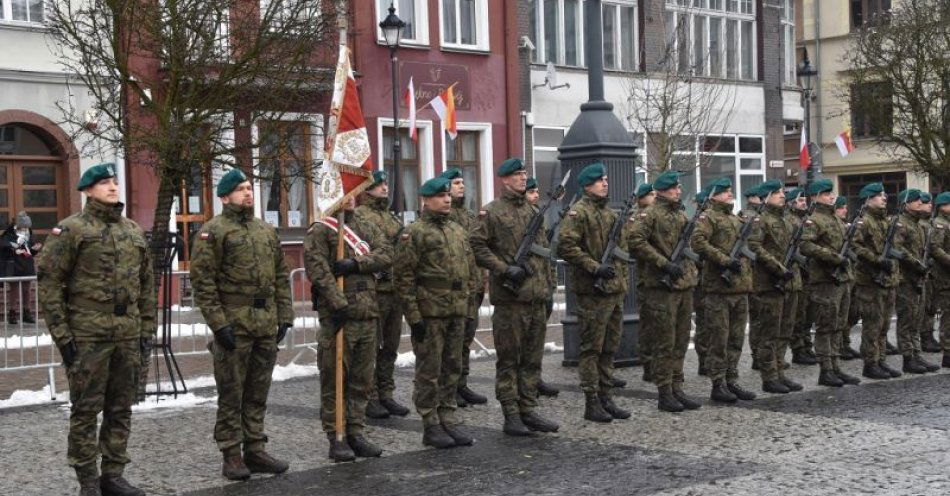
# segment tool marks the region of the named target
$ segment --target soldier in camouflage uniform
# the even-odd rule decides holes
[[[208,346],[213,356],[215,381],[218,393],[218,407],[214,438],[223,456],[222,474],[230,480],[247,480],[252,473],[282,473],[288,469],[288,464],[269,455],[265,450],[264,420],[273,367],[276,362],[279,344],[294,321],[287,267],[275,228],[254,216],[254,198],[251,183],[240,169],[232,169],[221,178],[215,192],[223,204],[223,212],[203,225],[193,248],[190,271],[195,300],[215,338]]]
[[[408,415],[409,409],[397,402],[392,396],[395,389],[394,366],[401,340],[402,322],[402,312],[392,283],[392,266],[376,273],[376,283],[378,318],[377,348],[374,386],[370,394],[366,409],[366,416],[373,418],[387,418],[390,414],[401,416]],[[399,219],[389,209],[389,191],[386,171],[374,171],[372,184],[361,197],[360,205],[355,212],[356,221],[363,224],[373,224],[380,230],[391,246],[403,226]]]
[[[652,334],[647,326],[641,324],[637,332],[638,344],[638,355],[643,368],[642,381],[647,382],[654,382],[651,371],[652,353]],[[651,183],[642,183],[636,190],[637,204],[633,211],[632,216],[634,220],[626,230],[628,236],[633,234],[634,227],[640,218],[640,214],[656,202],[656,193]],[[636,286],[638,294],[642,292],[643,284],[644,262],[636,257]],[[637,298],[637,305],[642,308],[642,298]]]
[[[344,256],[337,260],[337,251],[339,231],[338,219],[331,217],[320,219],[311,226],[304,240],[304,259],[307,276],[315,288],[318,313],[320,317],[319,350],[321,417],[323,428],[330,443],[329,458],[335,462],[351,461],[356,457],[380,457],[381,449],[364,438],[366,404],[373,390],[376,357],[379,310],[376,289],[376,274],[392,268],[392,244],[372,219],[359,217],[354,214],[355,200],[349,197],[344,200]],[[344,368],[345,438],[339,441],[335,428],[335,400],[336,332],[344,332]],[[344,286],[342,290],[337,286],[336,277],[344,277]]]
[[[936,353],[941,351],[940,345],[934,338],[934,330],[936,322],[937,308],[934,296],[933,275],[931,270],[924,288],[923,304],[922,315],[920,325],[920,345],[922,351],[930,353]],[[926,215],[921,218],[919,222],[927,235],[932,237],[933,221],[933,198],[931,194],[927,192],[921,192],[921,200],[926,209]],[[931,268],[933,263],[932,256],[930,260],[925,261]]]
[[[706,213],[700,216],[692,241],[692,250],[704,258],[702,283],[705,293],[705,323],[708,327],[709,338],[709,348],[707,360],[712,387],[710,398],[715,402],[733,403],[740,399],[748,401],[755,399],[756,394],[738,385],[738,363],[743,346],[748,315],[748,295],[752,288],[751,262],[744,257],[737,259],[730,258],[729,253],[739,236],[743,222],[733,212],[733,196],[731,179],[721,178],[707,186],[711,201]],[[732,282],[726,281],[722,276],[726,270],[732,273]],[[756,217],[746,222],[758,222]]]
[[[479,319],[478,312],[484,297],[485,276],[483,270],[477,270],[473,275],[473,286],[478,289],[473,295],[473,300],[471,314],[467,316],[462,352],[462,370],[459,378],[457,400],[459,407],[465,407],[469,404],[484,404],[488,401],[487,397],[471,389],[467,383],[470,367],[471,346],[474,341]],[[478,223],[474,212],[465,207],[465,186],[462,171],[457,168],[451,168],[444,171],[440,176],[451,182],[452,208],[448,218],[462,226],[470,236]]]
[[[819,362],[813,350],[811,332],[814,321],[814,313],[810,311],[810,306],[808,302],[809,296],[804,290],[808,283],[807,263],[801,269],[801,274],[803,285],[797,296],[797,313],[794,320],[793,329],[789,342],[789,346],[792,350],[792,363],[804,365],[815,365]],[[799,227],[807,213],[808,205],[804,190],[800,188],[794,188],[786,193],[786,200],[790,214],[789,218],[792,222],[795,229]],[[784,353],[782,357],[784,362]]]
[[[41,309],[53,340],[59,349],[67,372],[71,403],[67,455],[68,464],[76,470],[82,496],[105,494],[124,495],[145,495],[123,478],[124,466],[130,462],[127,447],[141,355],[149,353],[155,332],[156,296],[149,250],[144,234],[136,223],[122,216],[123,204],[119,202],[119,190],[114,164],[101,164],[87,169],[76,187],[88,197],[83,211],[64,219],[53,229],[38,260],[38,284]],[[100,412],[103,416],[97,439],[97,416]],[[97,459],[101,452],[101,479]]]
[[[708,376],[708,369],[705,362],[708,355],[708,328],[705,323],[705,294],[702,284],[697,283],[693,293],[694,313],[694,349],[696,353],[698,362],[697,374],[701,376]],[[708,194],[707,190],[704,189],[694,195],[694,200],[695,208],[700,208],[705,201]],[[697,281],[701,281],[703,273],[702,270],[703,264],[701,259],[697,266]]]
[[[557,432],[559,425],[537,414],[537,386],[540,376],[547,317],[545,308],[551,291],[551,265],[548,258],[537,254],[530,255],[524,267],[515,263],[514,258],[532,220],[538,212],[525,199],[527,175],[521,159],[513,158],[502,163],[496,174],[501,178],[503,188],[502,197],[487,204],[479,211],[479,219],[470,241],[478,266],[489,271],[490,297],[494,310],[492,317],[492,331],[497,352],[496,371],[496,395],[505,418],[503,428],[504,433],[513,436],[529,436],[533,431],[546,432]],[[547,248],[547,240],[542,226],[535,244],[543,248]]]
[[[931,249],[934,262],[932,279],[935,293],[935,303],[942,315],[940,321],[940,343],[943,353],[942,366],[950,369],[950,192],[941,192],[934,200],[934,208],[938,208],[938,215],[934,222],[934,230],[931,242]]]
[[[744,220],[753,218],[758,216],[757,209],[760,208],[763,202],[761,192],[761,184],[749,188],[742,194],[746,199],[746,205],[738,212],[738,216]]]
[[[702,404],[684,394],[682,387],[684,382],[683,364],[688,347],[692,308],[693,289],[697,283],[697,272],[693,263],[686,258],[676,264],[670,259],[688,221],[680,200],[682,189],[679,180],[681,173],[668,171],[658,176],[653,184],[657,197],[655,205],[637,214],[630,242],[641,270],[638,281],[640,296],[641,332],[649,332],[653,362],[651,370],[658,392],[658,409],[669,412],[679,412],[685,409],[698,409]],[[669,279],[669,286],[663,281]]]
[[[853,293],[854,283],[854,261],[847,266],[848,274],[848,281],[846,284],[845,293],[842,299],[842,305],[838,310],[838,334],[840,335],[839,348],[839,358],[843,360],[851,360],[860,358],[860,353],[851,347],[851,320],[853,315],[851,302]],[[843,232],[846,234],[850,224],[847,219],[848,211],[848,204],[846,196],[838,196],[835,201],[834,206],[835,216],[842,221]]]
[[[583,168],[577,179],[579,187],[583,189],[583,196],[570,210],[561,225],[557,250],[560,257],[569,264],[568,275],[577,298],[577,311],[581,342],[578,372],[586,400],[584,418],[595,422],[610,422],[615,419],[630,418],[630,412],[619,408],[612,399],[614,355],[619,345],[622,332],[622,306],[628,283],[628,265],[618,260],[611,264],[602,264],[600,260],[607,245],[609,232],[618,214],[608,207],[608,186],[605,166],[601,163],[595,163]],[[626,249],[627,241],[623,235],[617,239],[618,248]],[[594,287],[598,278],[604,281],[603,290]]]
[[[864,363],[863,376],[874,379],[887,379],[900,376],[901,372],[890,367],[886,362],[886,335],[894,309],[896,294],[896,287],[900,279],[900,269],[895,261],[882,256],[889,223],[886,212],[887,198],[881,183],[873,183],[863,187],[859,195],[868,205],[864,218],[858,221],[858,226],[854,241],[854,246],[858,259],[855,271],[856,279],[855,299],[851,303],[859,305],[859,312],[862,318],[862,334],[861,353]]]
[[[546,311],[545,322],[547,323],[553,311],[554,303],[554,295],[557,285],[556,262],[552,254],[550,262],[551,269],[549,272],[550,276],[548,298],[545,303]],[[537,181],[534,177],[528,177],[526,184],[526,189],[525,196],[526,202],[530,205],[537,211],[540,198],[540,193]],[[537,389],[539,396],[556,397],[559,393],[559,389],[544,381],[539,375]],[[541,345],[543,353],[544,342],[542,339]]]
[[[744,221],[758,217],[758,209],[763,208],[763,201],[761,193],[762,185],[758,184],[749,188],[742,193],[746,200],[746,205],[736,214]],[[752,361],[751,370],[760,370],[757,356],[760,345],[760,329],[753,323],[754,315],[750,314],[750,319],[748,335],[748,339]],[[750,294],[750,312],[752,312],[754,292]]]
[[[473,313],[474,300],[471,296],[481,288],[475,287],[475,260],[469,244],[467,231],[449,218],[452,205],[449,180],[439,177],[428,181],[419,189],[424,201],[424,208],[420,220],[406,227],[397,242],[394,263],[394,282],[401,290],[399,294],[406,318],[410,325],[413,348],[416,358],[414,401],[424,427],[423,444],[439,448],[471,445],[473,440],[461,427],[456,417],[456,391],[462,365],[462,344],[467,320]]]
[[[816,323],[815,346],[820,368],[818,385],[840,387],[846,384],[859,385],[860,380],[841,371],[838,362],[840,338],[839,311],[846,312],[845,298],[849,277],[850,258],[840,254],[844,243],[844,223],[834,215],[833,181],[822,179],[810,183],[807,192],[812,202],[816,204],[814,214],[806,220],[801,245],[801,253],[808,258],[809,281],[805,292],[810,296],[807,304],[813,308]],[[844,276],[836,275],[840,268]]]

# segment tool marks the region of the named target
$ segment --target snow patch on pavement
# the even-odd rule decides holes
[[[50,388],[47,384],[43,389],[34,391],[24,390],[15,390],[8,399],[0,400],[0,409],[10,408],[14,407],[30,405],[36,405],[50,403],[68,397],[68,393],[59,393],[55,400],[51,397]]]
[[[556,342],[546,342],[544,345],[544,351],[547,352],[563,352],[565,347],[557,345]]]

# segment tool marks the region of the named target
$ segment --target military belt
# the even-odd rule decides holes
[[[417,278],[417,285],[433,289],[458,290],[463,290],[463,281],[459,280],[450,280],[438,278]]]
[[[260,309],[267,308],[273,301],[273,296],[264,296],[258,295],[252,296],[233,294],[221,294],[220,296],[221,302],[227,305],[240,306],[247,306]]]
[[[117,316],[125,316],[128,311],[128,307],[135,302],[119,304],[108,302],[102,302],[93,300],[78,296],[72,295],[69,298],[69,303],[80,307],[104,313],[110,313]]]

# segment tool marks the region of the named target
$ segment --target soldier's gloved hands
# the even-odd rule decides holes
[[[418,343],[423,343],[426,335],[426,325],[425,321],[421,320],[417,322],[410,324],[411,332],[411,336],[412,340]]]
[[[288,330],[292,328],[293,325],[289,323],[283,323],[278,326],[276,341],[279,345],[285,337]]]
[[[215,331],[214,330],[215,341],[227,351],[232,351],[236,349],[236,343],[233,328],[229,325],[227,325]]]
[[[615,268],[611,265],[605,264],[601,264],[594,272],[595,276],[600,278],[609,279],[616,277],[616,272]]]
[[[893,273],[896,265],[894,261],[888,258],[883,257],[878,258],[878,263],[883,271],[889,274]]]
[[[551,298],[546,301],[546,315],[550,316],[553,312],[554,302],[553,298]]]
[[[727,268],[732,272],[736,273],[740,273],[742,270],[742,265],[741,260],[737,259],[733,259],[727,264]]]
[[[527,275],[526,271],[521,267],[517,265],[510,265],[505,269],[504,277],[515,283],[519,283],[523,282]]]
[[[343,307],[332,311],[330,317],[334,332],[334,334],[338,333],[345,325],[348,320],[347,307]]]
[[[153,345],[153,341],[151,337],[142,337],[139,342],[140,346],[140,351],[143,357],[150,356]]]
[[[850,259],[846,256],[836,255],[837,259],[836,267],[837,266],[839,266],[847,268],[847,267],[850,263]]]
[[[334,262],[332,268],[334,276],[343,276],[358,273],[359,269],[359,266],[356,260],[351,258],[344,258]]]
[[[929,269],[929,267],[924,263],[920,261],[915,261],[914,266],[915,270],[921,275],[925,274]]]
[[[781,278],[786,281],[790,281],[794,279],[794,272],[791,270],[786,270],[782,273]]]
[[[685,274],[683,269],[680,265],[670,262],[666,262],[663,267],[662,270],[670,276],[674,280],[678,280]]]
[[[63,359],[63,363],[68,369],[74,363],[75,359],[78,354],[78,347],[75,342],[75,341],[71,339],[66,343],[61,346],[59,346],[59,350]]]

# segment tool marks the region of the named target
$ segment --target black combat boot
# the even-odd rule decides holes
[[[391,398],[384,398],[379,401],[380,405],[388,411],[392,415],[401,416],[405,416],[409,414],[410,410],[393,399]]]
[[[451,448],[455,446],[455,442],[453,438],[448,435],[440,424],[424,427],[423,444],[429,446],[439,449]]]
[[[711,400],[715,402],[726,403],[734,403],[738,400],[737,396],[730,391],[724,380],[720,379],[713,382],[710,397]]]
[[[861,356],[859,352],[850,346],[843,346],[840,355],[841,359],[846,361],[861,358]]]
[[[443,424],[442,426],[444,431],[452,438],[456,446],[470,446],[474,443],[474,439],[463,430],[460,425]]]
[[[612,380],[613,386],[615,388],[622,388],[626,387],[627,383],[627,381],[619,378],[614,377]]]
[[[936,340],[932,331],[930,332],[925,331],[920,333],[921,348],[923,352],[933,353],[937,353],[942,351],[940,344]],[[26,322],[25,318],[23,322]]]
[[[827,368],[822,368],[819,375],[818,382],[819,385],[833,387],[842,387],[845,383],[835,374],[833,369]]]
[[[673,383],[672,390],[673,396],[688,410],[695,410],[701,408],[701,402],[686,395],[680,384]]]
[[[950,368],[950,353],[944,353],[942,361],[942,367],[946,368]]]
[[[762,391],[775,394],[787,394],[792,391],[779,379],[771,379],[762,382]]]
[[[255,452],[245,452],[243,459],[245,466],[253,473],[259,473],[280,474],[286,472],[289,468],[289,464],[285,461],[277,459],[273,457],[265,451],[259,451]]]
[[[223,458],[222,475],[229,480],[246,480],[250,478],[251,474],[250,470],[248,469],[243,460],[239,449],[223,453]]]
[[[915,357],[918,362],[929,372],[933,372],[938,371],[940,367],[925,360],[920,354],[916,354]]]
[[[546,432],[557,432],[559,429],[559,424],[543,417],[533,411],[531,412],[523,413],[519,414],[524,425],[533,431]]]
[[[793,355],[792,362],[796,364],[805,365],[817,365],[818,361],[816,357],[809,353],[809,350],[805,349],[801,349],[797,350],[793,350]]]
[[[893,344],[889,341],[886,341],[885,344],[886,355],[891,356],[900,354],[900,352],[897,346]]]
[[[682,412],[685,408],[683,404],[678,401],[673,394],[672,387],[669,385],[658,387],[658,401],[657,405],[659,410],[667,412],[676,413]]]
[[[537,388],[538,394],[542,396],[549,397],[557,397],[559,393],[559,389],[556,388],[550,384],[542,380],[539,380]]]
[[[746,390],[736,383],[731,383],[730,381],[727,385],[728,390],[739,399],[745,401],[750,401],[756,399],[756,394],[750,390]]]
[[[146,492],[132,485],[120,475],[113,475],[103,474],[100,478],[99,483],[101,492],[103,496],[145,496]]]
[[[842,381],[846,385],[858,385],[862,382],[860,379],[854,376],[848,374],[844,372],[839,369],[835,369],[834,372]]]
[[[80,489],[79,496],[101,496],[102,494],[100,489],[99,478],[84,481],[80,481]]]
[[[365,458],[380,457],[382,453],[382,449],[378,446],[370,442],[362,435],[347,435],[346,438],[347,443],[357,457]]]
[[[604,410],[603,406],[597,396],[593,394],[587,394],[585,400],[585,406],[584,419],[586,420],[603,423],[607,423],[612,422],[613,418],[611,415]]]
[[[373,419],[383,419],[388,418],[390,414],[389,410],[382,406],[380,402],[376,400],[371,400],[367,402],[365,413],[366,416]]]
[[[465,408],[468,407],[468,402],[463,398],[461,394],[457,391],[456,393],[456,397],[457,407],[461,408]]]
[[[780,373],[780,380],[784,386],[793,392],[795,391],[799,391],[803,390],[803,386],[800,384],[784,376],[784,373]]]
[[[902,371],[906,373],[919,374],[923,374],[928,372],[927,368],[922,365],[916,356],[911,355],[909,356],[903,356],[903,362]]]
[[[342,440],[337,440],[335,432],[328,432],[327,435],[330,445],[328,456],[334,463],[347,462],[355,461],[356,456],[352,449],[347,442],[345,438]]]
[[[627,419],[631,416],[631,412],[621,408],[615,404],[610,396],[600,396],[600,401],[605,411],[615,419]]]
[[[458,390],[459,395],[469,404],[474,405],[482,404],[486,404],[488,400],[486,396],[480,394],[474,391],[466,385],[465,386],[459,387]]]
[[[699,360],[697,370],[697,374],[700,376],[708,376],[708,368],[707,368],[704,360]]]
[[[518,437],[530,436],[534,434],[523,422],[521,416],[518,414],[505,415],[503,427],[503,432],[508,435]]]
[[[892,378],[902,377],[902,373],[896,369],[890,366],[883,357],[879,363],[879,367],[888,373],[889,373]]]
[[[879,363],[875,363],[865,363],[862,374],[866,378],[883,380],[892,378],[891,374],[887,371],[880,367]]]

